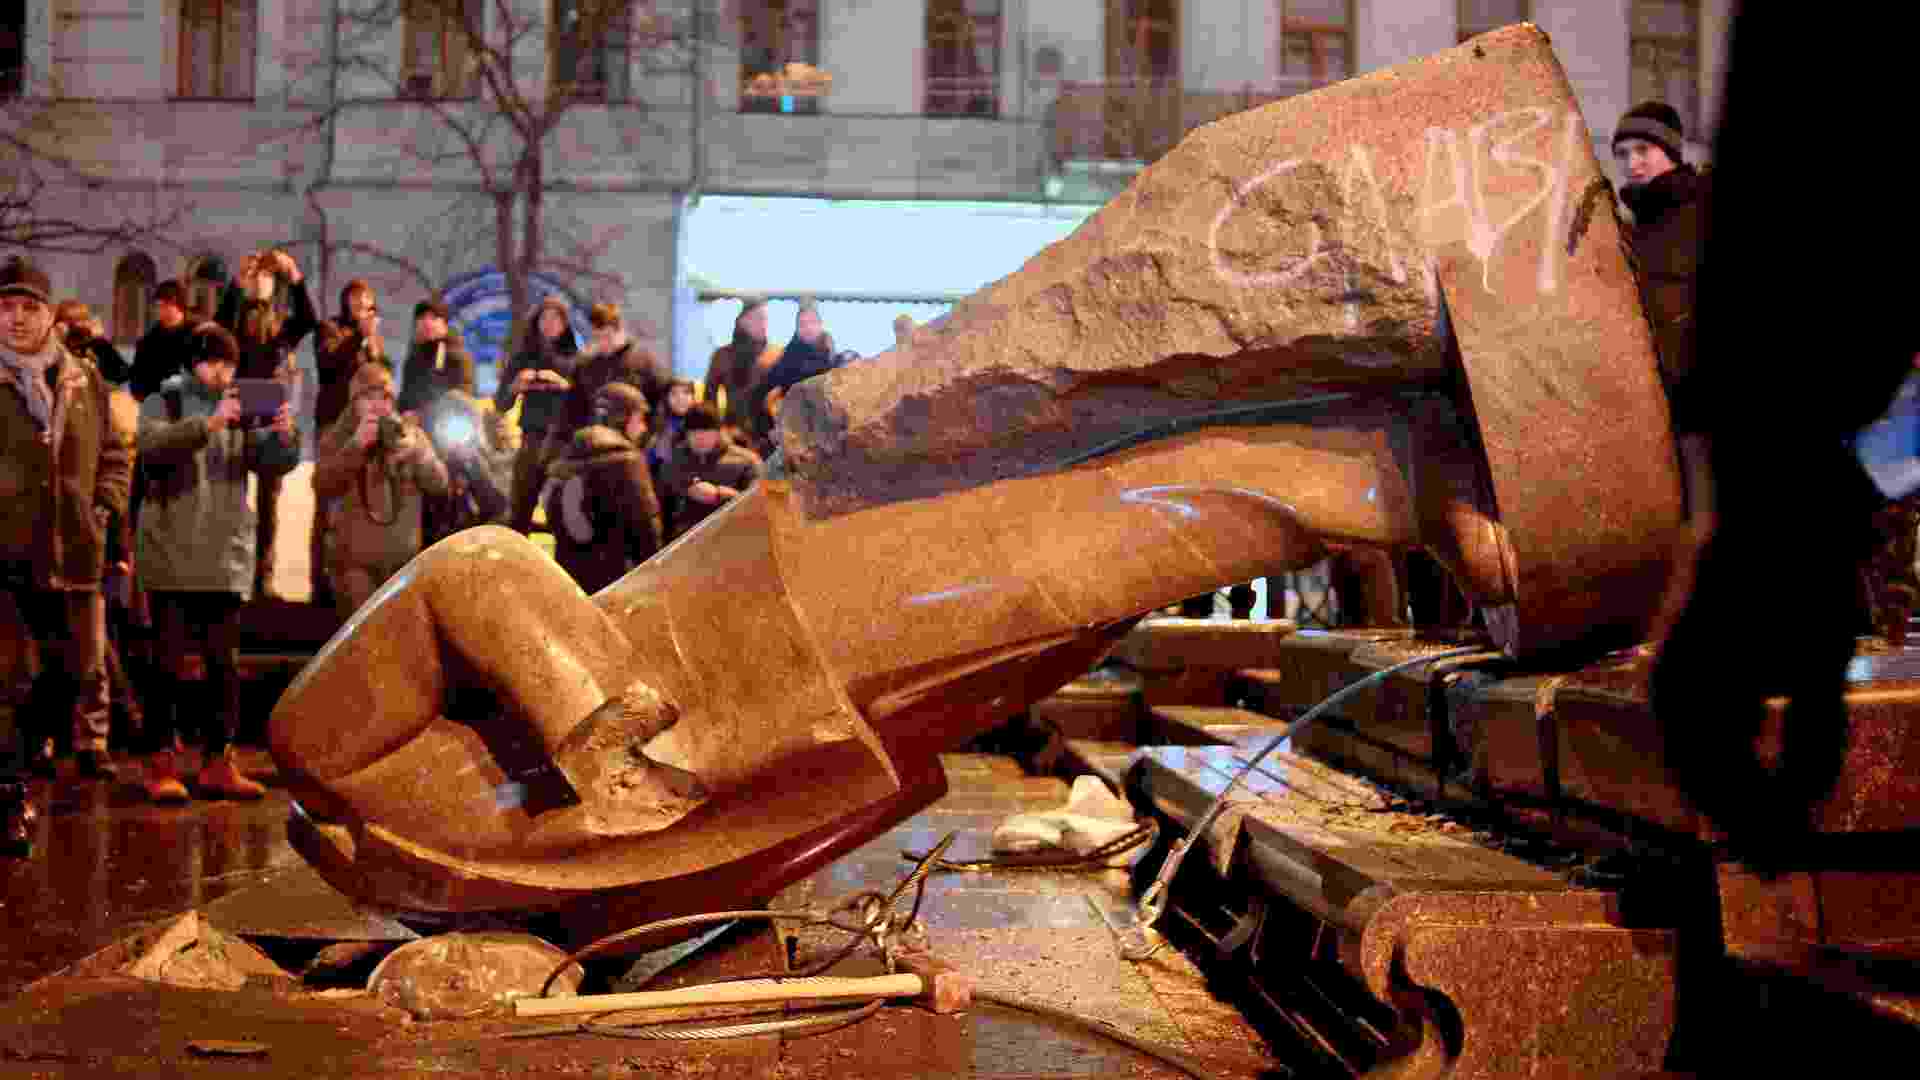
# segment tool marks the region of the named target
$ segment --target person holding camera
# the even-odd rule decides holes
[[[548,435],[562,417],[566,396],[572,386],[579,353],[566,302],[558,296],[546,296],[536,306],[524,331],[525,343],[501,373],[493,404],[503,416],[519,400],[522,442],[513,467],[509,526],[524,534],[531,532],[534,512],[543,489],[551,446]]]
[[[301,458],[292,409],[284,401],[270,414],[248,416],[235,382],[240,350],[232,334],[213,322],[197,324],[189,340],[190,372],[170,377],[140,405],[137,462],[144,475],[145,497],[136,531],[136,561],[151,607],[159,656],[138,749],[148,757],[146,792],[156,802],[182,802],[189,796],[176,755],[184,729],[197,726],[204,758],[193,787],[204,797],[259,799],[265,788],[239,771],[229,753],[241,714],[237,663],[241,610],[256,579],[256,515],[247,500],[250,473],[284,476]],[[190,656],[204,657],[206,701],[184,701],[181,690],[192,674]]]
[[[223,292],[215,321],[235,336],[239,350],[238,379],[260,382],[281,383],[286,400],[292,400],[298,385],[298,368],[294,352],[319,323],[299,266],[287,251],[271,249],[243,258],[239,273]],[[256,578],[252,593],[261,598],[276,598],[270,587],[275,564],[281,473],[257,473],[258,530],[256,540]],[[283,317],[274,302],[281,281],[286,283],[290,311]]]
[[[358,278],[348,281],[339,292],[339,316],[321,323],[315,339],[314,354],[317,385],[313,431],[318,435],[331,429],[348,406],[351,381],[364,364],[392,367],[384,349],[377,293],[367,281]],[[317,606],[335,606],[326,560],[334,509],[316,490],[313,527],[310,532],[310,602]]]
[[[393,373],[383,364],[365,364],[352,377],[349,406],[321,438],[315,476],[316,493],[335,503],[328,561],[333,596],[342,618],[349,617],[422,548],[424,498],[446,494],[449,484],[448,472],[424,430],[397,412]]]

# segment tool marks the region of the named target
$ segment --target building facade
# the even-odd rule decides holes
[[[664,336],[684,319],[687,226],[704,194],[844,199],[1099,204],[1190,128],[1221,115],[1436,51],[1511,21],[1531,20],[1550,34],[1604,159],[1609,128],[1634,101],[1661,96],[1681,109],[1700,157],[1710,137],[1732,0],[630,0],[11,0],[0,7],[0,105],[96,184],[48,188],[41,197],[58,214],[177,213],[176,227],[141,248],[43,256],[57,291],[89,301],[125,345],[147,324],[146,293],[158,278],[183,277],[210,300],[214,280],[251,250],[284,245],[306,266],[324,315],[343,281],[364,277],[383,289],[391,351],[403,356],[407,309],[431,290],[497,261],[501,228],[525,242],[527,217],[537,213],[545,272],[581,299],[613,299]]]

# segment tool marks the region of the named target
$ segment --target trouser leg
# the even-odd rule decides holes
[[[24,776],[31,749],[40,733],[31,713],[37,643],[14,590],[0,587],[0,784]]]
[[[75,751],[106,752],[110,733],[110,690],[106,664],[106,631],[104,594],[96,590],[67,592],[64,596],[67,655],[65,665],[71,690],[72,746]]]
[[[207,708],[203,712],[202,738],[206,756],[210,759],[224,752],[238,732],[240,713],[240,685],[237,668],[237,656],[240,633],[241,597],[228,593],[206,593],[199,596],[201,635],[206,663]]]
[[[268,592],[276,563],[275,556],[279,517],[279,505],[284,475],[279,473],[257,472],[256,557],[254,581],[254,591],[256,598]]]
[[[512,490],[509,526],[524,534],[531,531],[533,514],[545,478],[546,464],[544,441],[530,436],[516,454],[513,466]]]
[[[323,499],[316,490],[314,497],[314,517],[309,536],[310,602],[320,607],[331,604],[333,599],[331,585],[328,579],[326,545],[331,519],[329,500]]]

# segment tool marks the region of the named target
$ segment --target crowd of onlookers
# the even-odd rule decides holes
[[[212,313],[192,309],[179,282],[162,282],[150,297],[155,320],[126,358],[81,302],[51,298],[47,276],[23,258],[0,267],[0,383],[0,421],[5,643],[5,701],[0,706],[0,855],[30,848],[28,775],[53,775],[58,759],[70,753],[81,778],[116,776],[108,740],[142,757],[140,781],[153,801],[259,797],[264,789],[237,767],[230,749],[241,719],[237,653],[248,602],[273,601],[283,482],[305,456],[313,457],[310,601],[347,618],[423,548],[464,528],[488,523],[551,534],[554,558],[590,593],[609,584],[740,494],[762,474],[781,400],[790,385],[843,363],[811,302],[803,304],[791,343],[768,345],[765,301],[744,301],[732,340],[715,351],[704,383],[675,377],[660,355],[629,335],[617,304],[592,305],[589,341],[578,341],[569,303],[551,295],[535,306],[489,400],[476,393],[476,366],[446,305],[431,297],[414,305],[408,353],[397,364],[385,348],[378,291],[362,279],[345,284],[332,317],[321,318],[293,257],[274,249],[245,258]],[[305,377],[297,353],[312,344],[312,414],[297,415]],[[188,776],[189,745],[203,764]]]

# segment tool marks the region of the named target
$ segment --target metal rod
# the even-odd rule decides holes
[[[582,996],[567,998],[520,998],[513,1003],[516,1017],[576,1015],[661,1008],[772,1002],[826,1001],[920,996],[926,991],[926,983],[920,975],[909,973],[867,977],[819,977],[804,979],[774,979],[725,982],[680,989]]]

